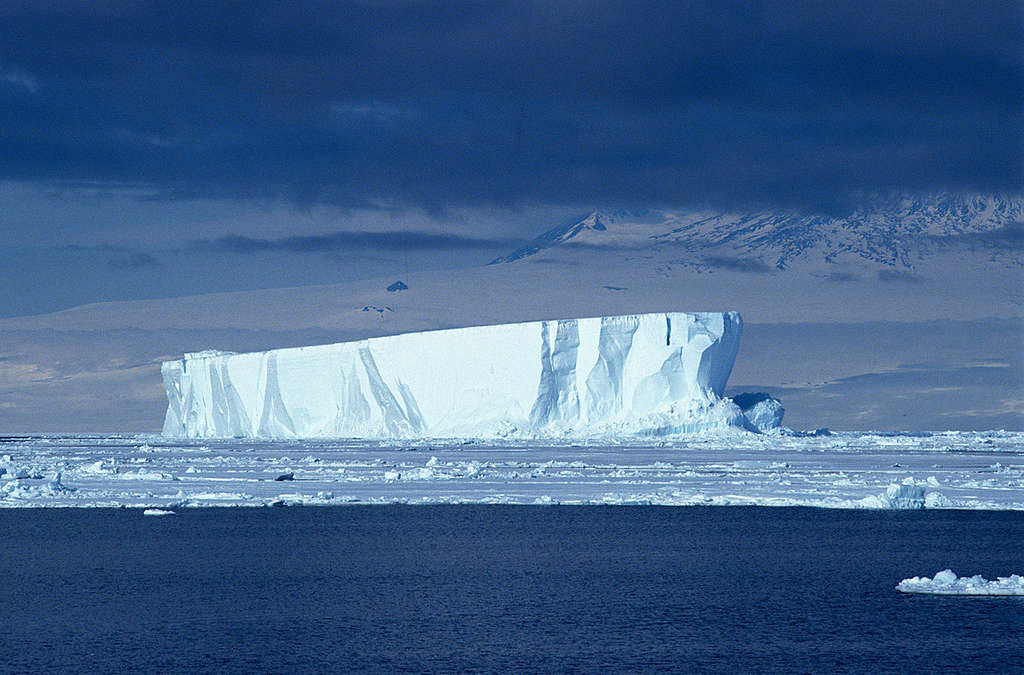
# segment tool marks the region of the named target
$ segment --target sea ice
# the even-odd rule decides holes
[[[1014,574],[1008,577],[999,577],[992,582],[979,575],[968,577],[958,577],[950,568],[935,574],[934,578],[922,577],[914,577],[902,580],[895,588],[903,593],[950,595],[981,595],[1024,596],[1024,576]]]
[[[510,503],[808,506],[859,509],[983,509],[1024,511],[1024,432],[954,432],[896,435],[848,432],[816,437],[749,433],[739,430],[727,435],[718,431],[673,438],[642,438],[590,441],[555,439],[502,440],[448,439],[414,443],[348,440],[308,440],[169,439],[148,435],[26,437],[0,446],[10,467],[32,466],[31,477],[0,476],[0,507],[128,507],[174,509],[201,506],[261,506],[273,504],[416,503]],[[275,477],[293,472],[293,481],[275,481]]]

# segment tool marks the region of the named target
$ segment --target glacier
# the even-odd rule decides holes
[[[211,350],[184,354],[184,358],[163,363],[161,370],[168,400],[163,435],[181,438],[446,438],[659,436],[721,428],[753,428],[749,420],[723,393],[738,350],[743,323],[737,312],[660,313],[542,321],[409,333],[350,342],[239,354]]]

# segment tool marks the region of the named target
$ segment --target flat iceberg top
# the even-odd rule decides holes
[[[903,593],[949,595],[1024,596],[1024,576],[1014,574],[1008,577],[999,577],[992,582],[979,575],[968,577],[958,577],[950,568],[935,574],[934,578],[922,577],[914,577],[902,580],[895,588]]]
[[[169,404],[163,434],[175,437],[325,438],[570,437],[664,435],[745,425],[740,409],[721,398],[738,349],[742,321],[736,312],[671,312],[493,325],[403,334],[358,341],[239,354],[203,351],[161,365]]]
[[[193,360],[233,355],[237,353],[235,352],[212,349],[207,349],[196,352],[185,352],[183,359],[186,360]]]
[[[534,329],[543,325],[576,322],[582,325],[595,322],[622,323],[645,320],[669,321],[673,318],[683,322],[694,320],[704,322],[720,317],[726,317],[743,323],[737,311],[671,311],[665,312],[598,316],[514,322],[401,332],[389,335],[342,342],[283,348],[253,352],[239,352],[208,348],[193,352],[184,352],[183,358],[164,363],[175,363],[183,360],[202,359],[223,356],[233,356],[279,352],[302,351],[342,345],[357,345],[370,344],[415,336],[429,336],[440,339],[450,338],[467,333],[481,334],[490,333],[494,336],[519,329]]]

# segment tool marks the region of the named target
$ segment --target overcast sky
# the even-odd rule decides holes
[[[774,203],[840,209],[865,191],[1020,190],[1024,119],[1024,62],[1019,2],[739,2],[413,2],[86,2],[33,0],[0,3],[0,284],[0,316],[42,312],[90,301],[336,281],[419,269],[481,263],[594,206]]]

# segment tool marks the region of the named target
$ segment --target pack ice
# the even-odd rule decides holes
[[[342,343],[240,354],[212,351],[185,354],[184,359],[162,363],[162,374],[169,402],[163,434],[176,437],[298,437],[401,438],[600,436],[663,435],[734,426],[751,427],[738,407],[722,395],[738,349],[742,323],[737,312],[665,313],[543,321],[412,333]]]

